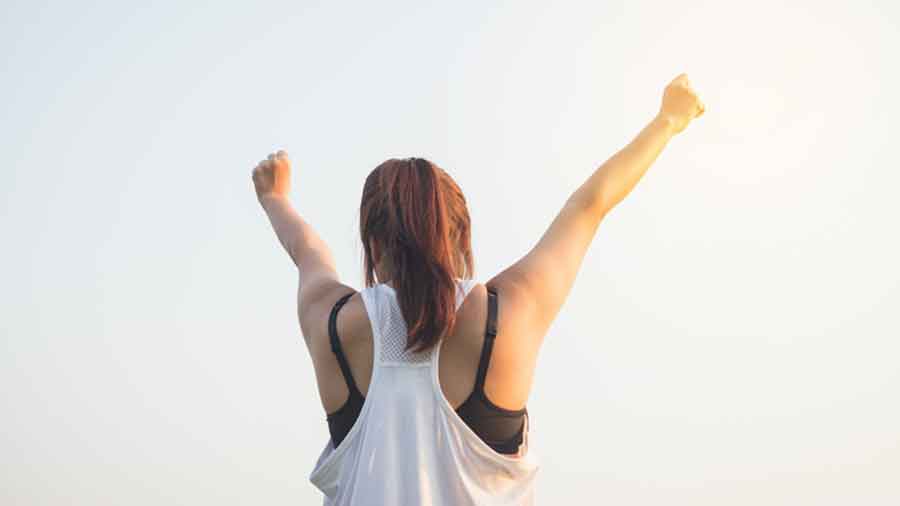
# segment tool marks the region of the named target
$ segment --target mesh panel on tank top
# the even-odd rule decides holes
[[[393,288],[385,284],[379,285],[387,296],[382,299],[379,309],[380,317],[380,357],[379,364],[403,364],[428,365],[434,355],[436,347],[420,352],[406,350],[408,328],[402,315],[396,293]],[[469,291],[476,284],[476,280],[457,278],[456,286],[455,309],[458,310]]]
[[[380,309],[382,313],[381,340],[380,344],[381,348],[380,363],[385,364],[395,363],[414,364],[428,364],[434,351],[434,347],[421,353],[405,349],[407,342],[407,326],[394,296],[386,300]],[[383,284],[385,290],[392,295],[395,295],[393,288]]]

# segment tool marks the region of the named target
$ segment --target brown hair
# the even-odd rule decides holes
[[[390,280],[395,290],[401,311],[408,328],[406,348],[416,351],[428,350],[452,330],[456,320],[456,278],[471,279],[474,271],[470,234],[470,219],[465,199],[458,185],[444,170],[425,159],[412,157],[404,159],[391,158],[377,166],[366,178],[360,206],[360,234],[365,254],[364,265],[366,287],[374,286],[376,260],[389,258]],[[370,241],[377,243],[380,258],[374,259]]]

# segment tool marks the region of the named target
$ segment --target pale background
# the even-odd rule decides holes
[[[154,5],[3,2],[0,31],[2,113],[0,117],[0,264],[3,352],[0,356],[0,503],[17,505],[318,504],[322,499],[307,478],[329,435],[295,313],[297,275],[255,199],[250,174],[257,161],[278,148],[288,149],[296,168],[291,200],[331,246],[344,281],[362,288],[357,212],[364,177],[383,159],[416,155],[435,161],[457,179],[470,204],[478,279],[486,280],[529,250],[575,187],[654,116],[665,83],[687,71],[708,112],[672,143],[633,191],[602,223],[567,302],[545,340],[529,405],[534,449],[543,458],[536,491],[539,504],[694,505],[895,505],[900,503],[900,271],[898,154],[900,10],[895,2],[668,2],[362,3],[158,3]]]

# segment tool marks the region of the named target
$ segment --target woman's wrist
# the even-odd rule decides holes
[[[268,192],[264,194],[259,196],[259,201],[263,208],[268,208],[274,205],[281,205],[284,203],[288,203],[287,196],[274,192]]]
[[[653,124],[658,128],[665,132],[669,137],[673,137],[676,133],[676,123],[674,119],[670,115],[660,113],[655,116],[651,122]]]

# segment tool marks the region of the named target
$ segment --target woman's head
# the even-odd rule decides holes
[[[427,160],[421,158],[390,159],[377,166],[365,180],[360,207],[360,233],[364,251],[366,286],[374,286],[376,273],[380,282],[391,280],[409,333],[407,347],[416,350],[427,350],[453,329],[456,312],[456,293],[455,278],[470,279],[474,271],[470,237],[470,220],[465,199],[458,185],[444,170]]]

